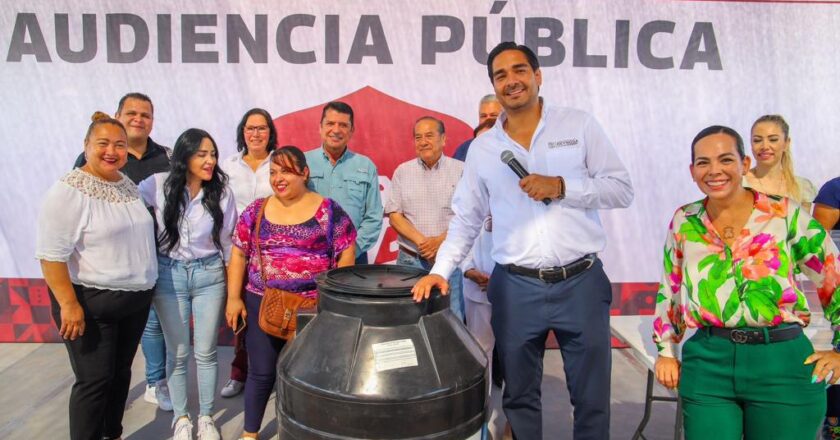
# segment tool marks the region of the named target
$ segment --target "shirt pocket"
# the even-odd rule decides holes
[[[353,175],[349,176],[344,176],[343,183],[346,196],[346,200],[338,201],[347,212],[362,212],[365,205],[369,184],[365,178],[367,176],[358,176]]]
[[[321,171],[314,171],[310,169],[310,177],[308,185],[309,189],[320,193],[320,189],[323,188],[324,183],[325,179],[324,173]]]
[[[580,178],[588,176],[585,160],[585,146],[580,142],[574,145],[557,146],[553,148],[549,148],[545,154],[546,160],[546,175],[551,176],[562,176],[566,178]]]

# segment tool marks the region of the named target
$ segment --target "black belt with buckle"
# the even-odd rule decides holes
[[[597,254],[588,254],[581,258],[563,266],[539,269],[527,268],[511,264],[503,265],[507,270],[512,273],[539,279],[547,283],[554,283],[562,281],[581,273],[592,267],[597,259]]]
[[[798,325],[792,325],[784,327],[768,327],[765,334],[765,330],[761,329],[749,329],[710,327],[705,327],[710,335],[724,338],[739,344],[763,344],[780,342],[794,339],[803,333],[802,327]]]

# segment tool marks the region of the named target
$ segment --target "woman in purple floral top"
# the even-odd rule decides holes
[[[248,376],[245,387],[245,417],[243,438],[258,438],[264,412],[276,377],[275,368],[277,359],[285,341],[266,334],[258,325],[259,310],[265,288],[255,250],[253,234],[260,208],[266,203],[264,216],[258,233],[261,257],[267,285],[311,298],[317,297],[315,276],[331,267],[353,265],[355,258],[354,244],[357,234],[350,218],[338,204],[306,189],[309,172],[303,153],[297,147],[285,146],[272,152],[270,159],[270,180],[274,195],[266,199],[259,199],[249,205],[241,215],[234,232],[232,253],[228,271],[228,297],[226,311],[227,322],[235,330],[239,316],[247,321],[246,343],[249,362]],[[328,228],[331,228],[332,250],[328,245]],[[247,279],[245,298],[241,294],[246,275]]]
[[[816,352],[802,330],[812,318],[804,294],[798,289],[793,276],[801,271],[815,283],[825,315],[836,330],[840,322],[840,272],[837,260],[838,251],[821,226],[798,204],[786,198],[765,195],[742,187],[741,181],[749,165],[740,136],[731,128],[714,126],[701,131],[692,143],[691,175],[706,198],[679,208],[671,221],[664,251],[664,276],[658,293],[653,337],[660,351],[655,367],[657,379],[668,388],[680,387],[686,439],[813,439],[825,412],[824,378],[833,373],[832,383],[840,379],[840,355],[832,350]],[[698,329],[682,348],[682,363],[676,358],[675,349],[688,327]]]

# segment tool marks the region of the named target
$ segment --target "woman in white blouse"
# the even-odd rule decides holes
[[[794,173],[789,125],[781,115],[763,115],[754,122],[751,131],[751,144],[756,166],[748,171],[744,179],[744,185],[766,194],[787,197],[802,205],[806,211],[810,213],[812,203],[817,194],[816,188],[811,181]]]
[[[140,183],[140,193],[148,205],[154,208],[158,229],[158,270],[160,274],[153,299],[161,324],[169,354],[174,361],[174,367],[168,379],[168,383],[174,411],[174,440],[192,440],[193,425],[187,410],[187,373],[190,350],[190,323],[192,319],[199,401],[199,411],[197,435],[198,440],[218,440],[220,436],[212,418],[218,372],[217,355],[217,333],[226,296],[225,279],[225,265],[230,256],[232,230],[237,218],[233,196],[226,185],[227,177],[217,166],[217,147],[211,136],[204,130],[192,128],[180,135],[174,146],[171,172],[154,174]]]
[[[269,181],[269,165],[268,156],[276,148],[277,140],[277,132],[270,114],[266,110],[259,108],[253,108],[244,114],[237,128],[237,152],[219,163],[220,168],[229,176],[229,185],[236,201],[237,212],[241,213],[254,200],[267,197],[273,194]]]
[[[40,259],[43,275],[50,290],[53,317],[65,342],[76,379],[71,392],[69,408],[70,436],[72,440],[119,439],[122,433],[122,419],[131,378],[131,365],[144,328],[157,275],[153,222],[133,182],[118,170],[127,162],[127,136],[122,123],[97,111],[83,141],[87,165],[69,172],[51,187],[45,196],[38,220],[36,256]]]
[[[269,155],[277,146],[277,132],[271,116],[265,109],[253,108],[245,113],[241,119],[237,128],[237,153],[221,161],[219,165],[229,177],[229,186],[233,192],[238,213],[242,213],[254,200],[264,198],[273,194],[269,179]],[[247,353],[244,344],[244,333],[240,332],[235,336],[235,356],[231,364],[231,375],[221,392],[221,397],[231,397],[240,393],[244,388],[248,370]]]

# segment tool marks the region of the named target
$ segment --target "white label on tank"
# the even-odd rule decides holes
[[[380,343],[372,344],[375,367],[377,372],[381,372],[406,367],[418,366],[417,356],[413,342],[408,338]]]

